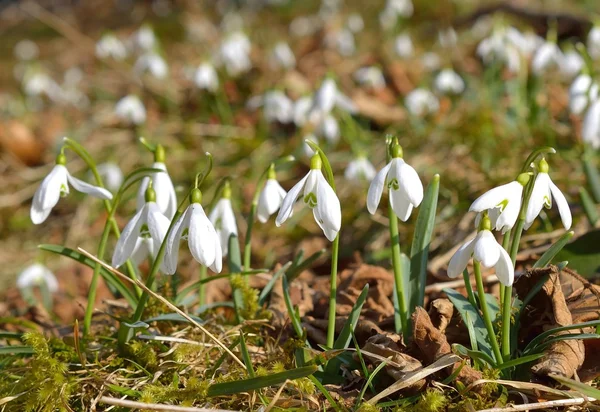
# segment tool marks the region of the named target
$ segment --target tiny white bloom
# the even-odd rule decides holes
[[[296,65],[296,59],[293,52],[287,43],[281,41],[276,44],[272,51],[270,61],[271,67],[276,68],[281,68],[286,70],[293,69]]]
[[[130,41],[135,49],[145,52],[150,51],[154,48],[157,42],[154,32],[150,26],[143,26],[131,36]]]
[[[224,64],[229,75],[233,76],[237,76],[250,70],[252,65],[250,58],[250,53],[251,45],[250,41],[246,35],[240,32],[236,32],[228,36],[222,43],[219,50],[219,55],[220,59]]]
[[[423,197],[423,185],[415,169],[406,163],[402,158],[402,148],[397,144],[392,147],[393,157],[391,161],[377,173],[370,185],[367,196],[367,209],[371,214],[375,214],[383,192],[384,186],[388,188],[389,201],[392,208],[397,217],[403,221],[405,221],[410,217],[413,207],[418,207],[422,201]]]
[[[97,166],[97,170],[102,178],[107,189],[115,193],[120,187],[123,182],[124,177],[122,172],[118,165],[111,163],[104,163]]]
[[[356,34],[357,33],[361,32],[364,28],[364,22],[362,16],[358,13],[351,13],[353,14],[349,15],[347,20],[346,25],[350,31]]]
[[[574,50],[570,50],[563,54],[563,58],[560,63],[560,70],[562,75],[570,79],[580,73],[585,64],[585,63],[582,57],[578,52]]]
[[[412,16],[413,12],[414,12],[414,8],[413,4],[411,0],[387,0],[385,7],[392,10],[399,16],[407,18]]]
[[[96,44],[95,51],[96,56],[101,59],[111,58],[118,61],[124,60],[127,56],[127,50],[124,44],[115,35],[110,33],[105,33],[101,38]]]
[[[514,226],[518,217],[521,206],[523,188],[529,179],[529,174],[523,173],[515,181],[499,186],[488,191],[475,200],[468,210],[480,213],[488,209],[491,218],[494,212],[498,213],[492,220],[492,224],[496,230],[501,230],[504,234]]]
[[[281,226],[288,218],[292,216],[294,204],[301,198],[306,205],[313,210],[315,220],[329,241],[334,241],[341,227],[341,209],[340,202],[335,192],[323,175],[321,169],[322,163],[318,153],[311,158],[311,168],[307,175],[291,188],[283,200],[280,210],[276,219],[276,226]]]
[[[512,286],[514,279],[514,268],[509,255],[496,240],[489,228],[484,228],[477,233],[476,237],[468,241],[461,246],[452,257],[448,266],[448,277],[455,278],[462,274],[472,256],[474,260],[481,263],[484,267],[489,268],[494,267],[496,271],[496,275],[501,283],[506,286]],[[486,216],[483,220],[484,222],[482,226],[486,227],[485,220],[489,224],[489,218]]]
[[[156,196],[150,188],[145,194],[152,193],[154,197],[148,196],[145,203],[127,224],[123,230],[119,239],[116,245],[112,260],[112,266],[117,267],[121,266],[131,257],[138,265],[141,261],[149,256],[155,258],[168,230],[170,223],[169,219],[162,213],[155,201]]]
[[[69,184],[78,191],[102,199],[108,200],[112,199],[112,194],[106,189],[94,186],[87,183],[74,177],[70,174],[65,166],[67,160],[62,152],[57,158],[56,164],[50,173],[44,179],[36,191],[34,195],[30,212],[31,221],[35,224],[40,224],[45,221],[58,201],[61,196],[65,196],[69,194]]]
[[[344,177],[348,180],[353,181],[363,180],[372,181],[376,175],[377,171],[370,161],[364,156],[359,156],[351,161],[347,166],[344,173]]]
[[[197,69],[194,74],[194,82],[196,86],[200,89],[209,91],[213,93],[216,92],[219,86],[219,81],[217,73],[213,66],[209,63],[205,62],[200,65]]]
[[[558,187],[553,183],[548,173],[549,169],[546,160],[542,158],[538,164],[538,171],[527,209],[524,228],[528,229],[532,224],[535,219],[540,213],[543,207],[551,208],[553,199],[556,202],[563,226],[568,230],[571,226],[572,222],[571,212],[567,201],[565,197]]]
[[[356,50],[354,35],[350,30],[346,29],[342,29],[334,32],[328,33],[325,38],[325,45],[330,48],[337,50],[340,55],[345,56],[350,56],[354,54]]]
[[[594,26],[588,34],[587,41],[587,50],[591,58],[596,59],[600,58],[600,26]]]
[[[582,135],[583,141],[589,144],[596,149],[600,147],[600,100],[595,100],[589,107],[585,115],[582,126]]]
[[[270,216],[276,212],[281,206],[283,200],[287,193],[281,186],[276,179],[275,176],[274,165],[270,166],[268,178],[259,196],[257,207],[257,214],[258,220],[262,223],[266,223]]]
[[[339,91],[335,82],[332,78],[326,78],[322,83],[320,87],[315,94],[313,101],[313,104],[308,114],[308,119],[314,124],[318,124],[336,107],[353,115],[357,110],[356,106],[351,99]]]
[[[48,268],[41,264],[35,263],[24,269],[18,276],[16,284],[19,289],[23,289],[35,287],[39,287],[45,283],[48,290],[52,293],[58,292],[59,287],[57,279],[53,273]]]
[[[429,71],[434,71],[439,69],[441,64],[441,60],[440,58],[436,53],[432,52],[427,52],[422,55],[421,59],[421,63],[422,63],[424,68]]]
[[[456,31],[452,27],[448,27],[448,28],[438,31],[438,41],[442,48],[451,48],[456,46],[458,41],[458,37]]]
[[[320,28],[321,24],[321,19],[317,16],[299,16],[292,20],[289,26],[289,31],[292,36],[297,37],[301,37],[310,35],[315,33]]]
[[[317,134],[325,138],[329,144],[334,144],[338,142],[340,136],[340,132],[338,123],[336,119],[331,115],[327,115],[320,124],[318,128]]]
[[[539,75],[552,67],[558,67],[559,69],[563,59],[563,54],[556,44],[556,43],[547,41],[539,47],[533,57],[531,65],[533,73]]]
[[[313,104],[313,100],[311,96],[305,96],[298,99],[294,104],[294,112],[293,116],[295,125],[299,127],[303,126],[308,120],[308,116]]]
[[[430,114],[436,113],[439,109],[439,102],[436,96],[429,90],[422,88],[417,88],[410,92],[405,98],[405,105],[410,113],[415,116],[421,117]]]
[[[597,99],[599,94],[599,88],[597,83],[593,82],[592,78],[587,74],[581,74],[575,78],[569,89],[569,108],[571,112],[576,115],[583,113],[583,112],[589,104]]]
[[[145,194],[151,179],[152,183],[152,187],[156,193],[156,203],[159,209],[167,218],[171,219],[174,215],[177,209],[177,202],[175,190],[165,164],[157,159],[156,160],[151,167],[165,171],[161,172],[152,173],[150,177],[144,177],[141,182],[137,197],[137,210],[140,210],[145,204]]]
[[[221,246],[223,256],[227,256],[228,252],[228,245],[230,236],[233,235],[237,236],[238,232],[235,217],[230,198],[230,189],[229,190],[226,185],[223,196],[217,203],[211,212],[209,218],[213,225],[217,233]]]
[[[194,189],[191,196],[191,203],[185,211],[174,224],[172,229],[167,239],[166,250],[162,268],[165,274],[171,274],[175,273],[178,261],[180,242],[182,239],[187,240],[190,251],[195,260],[219,274],[222,269],[222,251],[219,237],[213,225],[206,215],[201,204],[201,193],[198,189]]]
[[[437,75],[434,81],[434,85],[435,89],[441,93],[446,94],[453,94],[455,95],[460,94],[464,91],[465,87],[464,81],[454,70],[450,69],[444,69]]]
[[[380,68],[375,66],[368,67],[364,67],[357,70],[353,75],[355,79],[359,84],[374,88],[382,88],[386,85],[384,76]]]
[[[294,102],[289,98],[281,90],[273,90],[265,93],[263,101],[263,114],[267,122],[279,122],[283,124],[291,123],[293,121],[294,113]]]
[[[146,120],[146,110],[143,103],[137,96],[133,95],[128,95],[119,100],[115,107],[115,114],[121,119],[126,122],[131,124],[138,125],[143,124]]]
[[[397,55],[402,58],[410,58],[413,54],[413,44],[411,38],[408,34],[399,34],[395,39],[394,44],[394,48]]]
[[[32,41],[27,39],[23,39],[18,42],[15,46],[13,51],[15,56],[18,59],[22,61],[30,61],[36,59],[39,55],[39,48],[36,43]]]
[[[163,79],[167,77],[168,71],[168,67],[166,62],[159,54],[153,53],[146,53],[139,57],[136,62],[134,66],[134,70],[139,74],[149,73],[152,76],[158,79]]]

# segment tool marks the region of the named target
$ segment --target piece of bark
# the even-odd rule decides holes
[[[434,325],[440,332],[445,333],[447,326],[449,325],[454,313],[454,307],[448,299],[440,298],[433,301],[430,306],[429,315]]]
[[[445,334],[441,332],[434,326],[427,312],[421,307],[417,307],[412,315],[413,333],[413,339],[415,344],[420,350],[427,364],[430,364],[442,356],[452,352],[451,347],[446,338]],[[455,378],[466,385],[468,385],[482,378],[481,372],[477,371],[468,365],[458,362],[456,364],[443,370],[445,375],[449,376],[457,370],[457,368],[462,368]]]

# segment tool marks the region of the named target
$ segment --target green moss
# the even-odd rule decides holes
[[[206,397],[207,391],[210,384],[208,381],[201,380],[197,378],[190,378],[183,385],[180,383],[175,383],[168,385],[149,384],[144,387],[140,400],[143,402],[154,403],[163,403],[167,402],[171,404],[178,403],[185,405],[190,405],[197,401],[202,400]]]
[[[376,406],[366,402],[363,402],[359,407],[357,410],[357,412],[379,412],[380,410],[381,409]]]
[[[133,360],[145,368],[149,370],[154,370],[158,365],[157,357],[156,352],[154,347],[151,343],[145,342],[135,341],[131,341],[127,346],[127,355]]]
[[[420,398],[416,403],[409,407],[403,409],[404,411],[417,412],[440,412],[444,410],[447,406],[449,401],[447,397],[440,391],[436,389],[428,389],[423,393],[421,394]]]
[[[259,300],[259,291],[251,287],[247,281],[240,275],[233,275],[230,279],[233,290],[234,289],[240,290],[242,294],[243,307],[240,310],[240,315],[245,319],[251,320],[256,319],[269,319],[272,314],[268,311],[260,309]]]

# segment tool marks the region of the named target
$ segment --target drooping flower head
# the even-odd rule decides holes
[[[276,176],[274,164],[271,164],[267,173],[267,180],[259,196],[257,207],[257,214],[258,220],[262,223],[266,223],[270,216],[276,212],[281,206],[283,200],[286,195],[286,191],[284,190],[276,179]]]
[[[59,287],[56,277],[47,267],[39,263],[35,263],[24,269],[18,276],[16,285],[19,289],[23,289],[43,286],[44,284],[51,293],[57,292]]]
[[[127,123],[135,125],[143,124],[146,120],[146,110],[142,101],[136,95],[128,95],[119,100],[116,105],[114,110],[117,117]]]
[[[485,211],[479,225],[479,229],[476,237],[464,243],[455,253],[450,260],[448,268],[448,277],[455,278],[464,272],[471,257],[485,267],[490,268],[494,267],[496,271],[496,275],[501,283],[506,286],[512,286],[514,279],[514,268],[509,255],[496,240],[491,231],[492,224]]]
[[[34,195],[30,212],[31,221],[35,224],[40,224],[45,221],[60,198],[69,194],[69,184],[78,191],[101,199],[108,200],[112,200],[112,194],[107,190],[103,188],[91,185],[72,176],[68,171],[66,167],[66,156],[61,152],[57,157],[55,166],[49,174],[44,179],[36,191]]]
[[[159,172],[153,173],[148,177],[143,178],[140,185],[137,196],[137,210],[139,211],[146,203],[145,196],[146,190],[149,186],[149,182],[152,181],[152,186],[156,194],[156,203],[159,209],[168,219],[172,219],[177,209],[177,202],[175,190],[165,164],[165,152],[162,145],[157,145],[154,151],[154,161],[152,168],[163,170],[163,172]]]
[[[401,146],[396,143],[392,145],[392,159],[385,167],[380,170],[372,181],[367,194],[367,206],[368,210],[371,214],[375,213],[380,201],[383,192],[384,186],[388,188],[389,201],[392,208],[397,217],[403,221],[405,221],[409,218],[413,208],[419,206],[423,198],[423,186],[419,177],[415,169],[406,163],[403,159],[403,152]]]
[[[210,213],[209,218],[213,225],[220,241],[223,256],[227,256],[228,252],[228,248],[229,238],[233,235],[237,236],[238,232],[234,213],[231,202],[231,190],[229,182],[227,181],[224,187],[221,198]]]
[[[276,224],[279,228],[293,213],[293,208],[296,202],[301,198],[306,205],[313,210],[313,214],[316,222],[323,231],[328,240],[332,241],[336,238],[341,227],[341,208],[339,200],[335,192],[324,176],[321,170],[322,166],[322,161],[318,152],[311,159],[311,168],[307,175],[291,188],[283,200],[280,210],[276,219]]]
[[[358,181],[363,179],[369,182],[373,180],[376,175],[377,171],[369,160],[363,155],[359,155],[359,156],[352,160],[345,169],[344,176],[347,180],[354,181]]]

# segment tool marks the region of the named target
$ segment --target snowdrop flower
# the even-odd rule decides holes
[[[578,52],[574,50],[570,50],[563,54],[563,58],[560,63],[560,71],[562,75],[570,79],[580,73],[583,68],[585,64],[583,58]]]
[[[105,185],[107,189],[115,193],[120,187],[123,182],[124,177],[122,172],[118,165],[111,163],[104,163],[97,166],[97,170],[99,174],[102,178]]]
[[[28,39],[24,39],[19,41],[15,46],[13,51],[15,56],[21,61],[30,61],[36,59],[39,55],[39,48],[36,43]]]
[[[50,293],[55,293],[58,291],[59,287],[57,279],[53,273],[48,268],[41,264],[35,263],[24,269],[18,276],[16,284],[20,290],[36,287],[41,287],[44,283]]]
[[[233,235],[237,236],[238,233],[236,224],[235,217],[231,203],[231,191],[228,181],[224,188],[222,198],[217,203],[211,212],[209,218],[213,225],[219,238],[223,256],[227,256],[228,252],[228,245],[230,236]]]
[[[452,257],[448,266],[448,277],[455,278],[462,274],[466,267],[471,257],[485,267],[488,268],[494,267],[499,281],[505,286],[512,286],[514,279],[514,268],[509,255],[496,240],[491,231],[491,221],[485,214],[481,221],[476,237],[468,241],[461,246]]]
[[[546,41],[536,52],[533,57],[531,65],[532,71],[535,75],[540,75],[551,67],[560,67],[561,63],[563,60],[563,54],[555,43],[550,41]]]
[[[595,149],[600,148],[600,100],[595,100],[588,109],[584,118],[582,126],[582,135],[583,141],[591,145]],[[596,88],[596,95],[597,93],[597,86]]]
[[[289,26],[289,31],[292,36],[297,37],[302,37],[314,34],[318,30],[321,25],[320,18],[316,16],[315,17],[309,16],[300,16],[293,19]]]
[[[340,55],[345,56],[350,56],[354,54],[356,50],[355,40],[353,33],[347,29],[343,29],[338,31],[330,33],[326,36],[325,41],[326,46],[330,48],[336,49]]]
[[[363,85],[374,88],[381,88],[385,87],[385,79],[382,72],[380,68],[375,66],[368,67],[364,67],[359,69],[354,73],[354,77],[357,82]]]
[[[40,224],[45,221],[60,198],[69,194],[69,185],[73,186],[75,190],[101,199],[108,200],[112,200],[112,194],[106,189],[94,186],[72,176],[65,167],[66,163],[66,156],[61,152],[57,157],[56,164],[50,173],[44,179],[36,191],[34,195],[30,212],[31,221],[35,224]]]
[[[298,99],[294,104],[294,111],[293,116],[294,122],[297,127],[302,127],[308,120],[308,115],[312,107],[313,103],[313,98],[310,96],[305,96]]]
[[[139,51],[146,52],[150,51],[155,48],[157,41],[154,32],[150,26],[145,25],[135,32],[130,39],[132,46]]]
[[[252,66],[249,55],[250,54],[251,44],[247,36],[241,32],[237,32],[232,34],[221,44],[219,52],[220,54],[220,59],[224,64],[229,75],[236,76],[250,70]]]
[[[197,87],[202,90],[206,90],[212,93],[216,92],[219,86],[219,81],[218,76],[213,66],[209,63],[205,62],[200,65],[196,70],[193,77],[194,82]]]
[[[116,103],[115,110],[115,114],[122,120],[127,123],[137,125],[143,124],[146,120],[146,110],[141,100],[137,96],[133,95],[129,95],[124,97]]]
[[[413,207],[418,207],[422,201],[423,197],[423,186],[419,177],[414,168],[407,164],[402,158],[403,152],[400,145],[394,144],[392,147],[392,160],[376,174],[370,185],[367,196],[367,208],[371,215],[375,213],[380,202],[384,187],[388,187],[389,202],[396,216],[404,222],[410,217]]]
[[[47,74],[37,70],[35,71],[30,71],[26,73],[23,79],[23,87],[26,94],[31,97],[46,95],[51,100],[55,102],[61,102],[63,91],[59,84]]]
[[[401,34],[396,37],[394,41],[394,49],[397,55],[402,58],[410,58],[413,54],[413,45],[410,35],[406,34]]]
[[[322,166],[322,161],[318,153],[311,158],[310,170],[307,175],[291,188],[283,200],[280,210],[276,219],[276,226],[281,226],[288,218],[292,216],[294,204],[301,198],[306,205],[313,210],[315,220],[329,241],[334,241],[341,227],[341,209],[340,202],[335,192],[323,175],[321,170]]]
[[[332,115],[327,115],[320,124],[317,131],[318,135],[325,138],[329,144],[335,144],[339,140],[340,134],[339,126],[337,121]]]
[[[450,69],[444,69],[437,75],[434,81],[434,86],[437,91],[443,94],[453,94],[455,95],[460,94],[464,91],[465,87],[464,81],[454,70]]]
[[[201,191],[195,187],[190,196],[190,205],[174,224],[172,229],[167,239],[165,256],[162,267],[163,272],[168,275],[175,273],[178,261],[180,242],[182,239],[187,240],[190,251],[195,260],[205,266],[210,268],[214,273],[220,273],[222,269],[222,253],[220,241],[216,231],[213,225],[206,215],[201,204],[202,196]]]
[[[159,55],[155,53],[146,53],[138,58],[134,66],[134,70],[139,74],[148,73],[154,77],[158,79],[163,79],[167,77],[168,71],[168,67],[164,59]]]
[[[285,95],[282,91],[274,90],[265,93],[263,101],[263,113],[267,122],[279,122],[285,124],[292,122],[294,115],[294,104],[292,100]]]
[[[521,65],[521,55],[519,50],[512,41],[508,40],[507,31],[505,30],[496,30],[492,35],[482,40],[479,44],[476,51],[477,55],[482,59],[485,64],[490,64],[494,61],[498,61],[504,63],[509,71],[516,74],[520,69]]]
[[[335,82],[332,78],[326,78],[321,85],[315,94],[312,107],[308,115],[309,120],[314,124],[320,123],[326,115],[332,111],[335,105],[339,108],[352,114],[356,112],[356,107],[350,98],[349,98],[339,91]]]
[[[600,26],[594,26],[588,34],[587,41],[587,50],[591,58],[596,59],[600,58]]]
[[[521,206],[523,189],[531,177],[528,173],[523,173],[518,176],[516,180],[507,184],[502,185],[492,189],[482,195],[474,201],[468,210],[480,213],[485,211],[489,211],[489,216],[492,222],[492,225],[495,230],[501,230],[503,234],[512,229],[515,224],[519,214]]]
[[[442,48],[451,48],[456,46],[458,41],[457,33],[452,27],[448,27],[448,28],[438,31],[438,41]]]
[[[145,191],[144,196],[144,204],[127,224],[123,230],[119,239],[116,245],[112,260],[112,266],[116,268],[122,265],[131,257],[138,265],[141,261],[149,256],[155,258],[166,235],[171,222],[161,211],[156,201],[157,195],[150,185]]]
[[[414,9],[413,5],[411,0],[387,0],[384,10],[380,13],[379,17],[380,23],[383,28],[387,30],[392,29],[395,25],[399,17],[408,18],[412,16]]]
[[[409,93],[405,98],[405,104],[408,110],[412,115],[420,117],[437,112],[439,109],[439,102],[436,96],[429,90],[422,88],[417,88]]]
[[[548,174],[549,168],[548,164],[543,157],[539,162],[537,167],[538,171],[527,209],[524,228],[527,230],[532,224],[535,219],[540,213],[543,207],[551,208],[553,198],[556,202],[563,225],[567,231],[571,226],[572,218],[569,206],[565,197],[558,187],[554,184]]]
[[[275,68],[281,68],[286,70],[293,69],[296,65],[296,60],[293,52],[287,43],[281,41],[276,44],[272,51],[270,61],[271,67]]]
[[[110,33],[105,33],[101,38],[96,44],[95,51],[96,56],[101,59],[111,58],[118,61],[124,60],[127,56],[127,50],[125,46],[115,35]]]
[[[344,173],[344,177],[348,180],[353,181],[358,181],[363,179],[368,181],[372,181],[376,175],[376,170],[370,161],[364,156],[359,156],[351,161],[347,166]]]
[[[358,13],[352,13],[352,14],[348,16],[348,17],[346,25],[351,32],[356,34],[357,33],[361,32],[364,28],[364,22],[362,16]]]
[[[159,172],[153,173],[149,176],[143,178],[140,185],[137,196],[137,210],[140,210],[147,203],[145,194],[151,180],[153,190],[156,194],[156,198],[155,202],[158,208],[168,219],[172,219],[177,210],[177,202],[175,190],[165,164],[165,157],[164,148],[158,144],[154,153],[154,161],[152,168],[163,170],[165,172]]]
[[[595,101],[598,97],[599,87],[588,74],[581,74],[575,78],[569,89],[569,108],[572,114],[578,115],[582,113],[591,102]]]
[[[281,186],[276,179],[274,164],[271,164],[264,187],[259,196],[257,207],[257,214],[258,220],[262,223],[266,223],[270,216],[276,212],[281,206],[283,200],[287,193]]]
[[[441,60],[439,56],[435,53],[431,52],[427,52],[423,54],[421,58],[421,62],[424,68],[429,71],[434,71],[439,69],[441,64]]]

